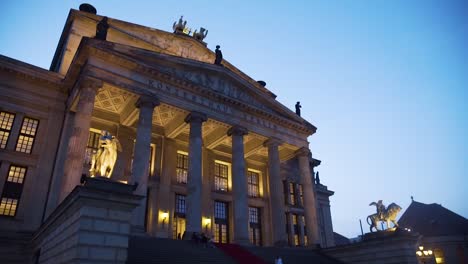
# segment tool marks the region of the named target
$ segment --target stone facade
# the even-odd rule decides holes
[[[111,180],[136,186],[135,194],[144,197],[132,214],[131,232],[166,238],[177,238],[185,232],[204,232],[214,236],[217,241],[259,245],[332,246],[329,237],[332,228],[328,197],[333,193],[316,190],[313,174],[315,164],[306,139],[316,131],[315,127],[276,100],[270,91],[224,60],[223,67],[213,64],[216,55],[202,44],[188,36],[182,36],[109,18],[109,30],[106,41],[94,39],[96,25],[103,17],[71,9],[49,71],[0,56],[0,108],[3,120],[11,120],[11,127],[2,127],[2,139],[5,143],[0,149],[0,189],[2,193],[2,208],[10,208],[0,212],[0,230],[36,233],[53,217],[80,182],[82,174],[89,175],[89,159],[96,147],[94,141],[101,130],[106,130],[119,139],[122,146]],[[327,239],[321,238],[317,209],[328,205],[325,227]],[[19,139],[26,136],[35,141],[29,145],[31,152],[18,150]],[[34,133],[25,132],[26,121],[34,123]]]

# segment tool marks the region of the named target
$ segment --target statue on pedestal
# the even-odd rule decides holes
[[[106,40],[107,36],[107,33],[109,28],[108,19],[107,17],[103,17],[103,18],[97,25],[96,29],[96,33],[95,38],[98,39],[102,40]]]
[[[375,205],[376,207],[376,213],[368,216],[367,221],[370,226],[370,232],[373,232],[373,228],[375,228],[377,232],[378,231],[379,231],[378,227],[378,223],[382,221],[382,222],[386,222],[387,228],[388,230],[391,222],[394,224],[394,227],[398,227],[398,225],[396,221],[397,214],[401,211],[402,208],[398,205],[394,203],[392,203],[386,208],[381,199],[377,203],[375,202],[370,203],[369,206]]]
[[[300,116],[301,116],[301,110],[300,110],[302,106],[301,106],[299,101],[298,101],[295,106],[295,110],[297,115]]]
[[[219,45],[216,46],[215,54],[216,56],[214,64],[218,65],[222,65],[221,63],[223,59],[223,56]]]
[[[99,148],[96,154],[92,158],[90,172],[90,177],[98,176],[110,178],[112,174],[117,157],[117,152],[122,152],[121,146],[117,138],[113,136],[108,132],[103,130],[99,139]]]

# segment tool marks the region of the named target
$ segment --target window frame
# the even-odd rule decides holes
[[[249,169],[247,171],[248,195],[248,196],[252,198],[259,198],[260,196],[260,183],[261,173],[257,171]],[[255,174],[257,178],[256,181],[256,183],[252,183],[252,174]],[[254,189],[256,189],[256,193],[252,193]]]
[[[213,181],[214,186],[214,190],[218,192],[224,192],[222,193],[228,192],[232,189],[230,187],[231,171],[231,164],[221,161],[215,160],[214,163],[213,173],[214,177],[213,176],[214,183]],[[225,166],[226,168],[226,175],[225,177],[216,174],[216,166]],[[220,188],[218,188],[217,181],[217,179],[225,180],[226,182],[226,186],[225,184],[226,189],[224,190],[223,190]]]
[[[0,111],[0,115],[2,113],[4,113],[8,115],[12,115],[13,117],[10,128],[8,129],[0,127],[0,131],[3,131],[4,133],[8,133],[8,136],[6,137],[5,146],[2,148],[1,145],[1,141],[0,144],[0,149],[7,149],[8,143],[10,139],[12,134],[12,130],[14,125],[14,123],[16,119],[16,115],[17,114],[6,111]],[[2,120],[1,120],[2,122],[4,121]]]
[[[18,133],[17,139],[15,147],[15,151],[22,153],[31,154],[33,151],[36,140],[36,137],[38,133],[40,122],[40,120],[39,119],[31,118],[33,117],[24,116],[22,121],[20,129]],[[27,152],[18,150],[18,146],[21,136],[28,138],[32,138],[32,142],[30,148],[30,152]],[[33,121],[37,121],[37,124],[35,128],[34,135],[32,135],[25,133],[22,132],[24,124],[26,119],[29,119]]]
[[[2,203],[3,199],[9,199],[16,200],[16,207],[13,215],[9,214],[8,215],[4,214],[0,214],[0,217],[16,217],[21,201],[22,194],[27,176],[28,171],[28,167],[16,164],[10,164],[9,168],[7,172],[8,174],[5,179],[5,184],[4,184],[2,192],[0,196],[0,204]],[[8,180],[12,169],[14,167],[24,169],[24,174],[22,178],[22,182],[21,183]]]
[[[189,156],[187,152],[179,151],[177,151],[176,155],[176,182],[179,184],[187,184],[188,182],[188,178],[189,160]],[[179,171],[185,171],[185,182],[181,180],[180,181],[181,175],[179,175]],[[179,157],[183,157],[182,163],[182,167],[179,166]],[[185,166],[186,164],[186,168]]]

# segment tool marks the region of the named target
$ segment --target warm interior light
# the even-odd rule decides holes
[[[423,251],[422,250],[425,248],[423,246],[419,246],[419,250]]]
[[[210,218],[209,218],[204,218],[204,224],[207,228],[208,226],[209,224],[210,226],[211,220]]]
[[[424,250],[423,253],[426,257],[428,255],[428,251]]]
[[[428,254],[431,255],[433,254],[433,251],[432,250],[428,250]]]
[[[166,212],[162,212],[161,214],[161,218],[163,218],[163,221],[167,219],[168,217],[168,213]]]
[[[421,251],[417,251],[416,253],[418,256],[422,256],[422,252]]]
[[[128,181],[123,180],[119,180],[119,182],[124,184],[128,184]]]

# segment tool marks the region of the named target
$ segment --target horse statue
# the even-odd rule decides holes
[[[99,140],[99,148],[96,154],[92,158],[90,173],[91,176],[98,176],[110,178],[112,174],[117,157],[117,153],[122,151],[120,143],[117,138],[111,135],[106,131],[102,131]]]
[[[193,38],[194,38],[199,41],[202,42],[205,37],[206,39],[207,33],[208,35],[208,30],[204,29],[206,28],[201,27],[200,29],[200,33],[199,31],[198,33],[196,29],[193,34]]]
[[[178,21],[173,23],[173,27],[174,33],[184,33],[184,31],[186,27],[187,21],[183,21],[183,17],[182,15]]]
[[[394,203],[391,203],[387,208],[382,204],[382,200],[379,200],[378,203],[372,202],[369,206],[375,205],[377,209],[377,213],[368,216],[366,220],[370,226],[370,232],[373,232],[373,228],[375,228],[377,232],[378,231],[379,231],[378,227],[378,223],[381,221],[386,222],[388,229],[391,221],[394,225],[394,227],[398,227],[398,225],[396,221],[397,214],[401,211],[402,208],[398,205]]]

